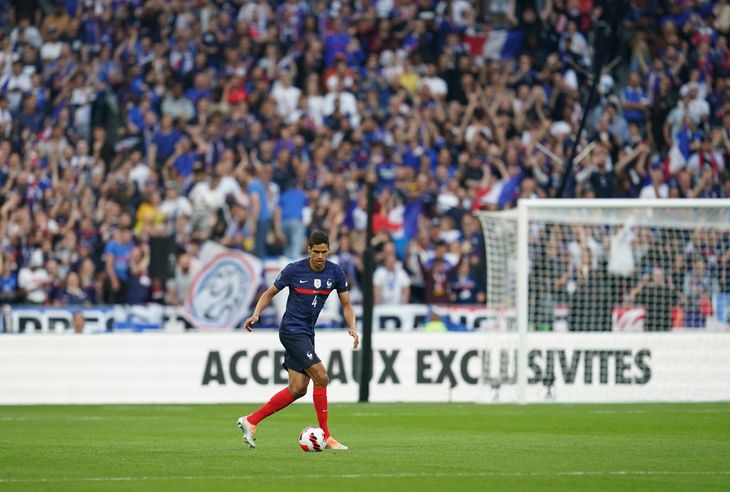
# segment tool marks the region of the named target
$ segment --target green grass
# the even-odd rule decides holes
[[[256,451],[245,448],[235,418],[254,409],[253,405],[45,406],[0,407],[0,490],[43,490],[54,491],[103,490],[167,491],[190,490],[346,490],[363,491],[386,490],[440,491],[463,490],[727,490],[730,486],[730,404],[564,405],[386,404],[330,405],[333,435],[352,448],[343,452],[303,453],[296,442],[299,431],[306,425],[316,423],[312,404],[296,404],[260,424]]]

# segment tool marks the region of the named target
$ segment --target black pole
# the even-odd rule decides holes
[[[566,160],[556,198],[563,198],[569,180],[574,166],[574,162],[581,136],[586,122],[595,103],[597,89],[600,79],[602,70],[605,64],[612,42],[617,42],[616,27],[615,22],[609,23],[603,20],[597,23],[595,31],[594,54],[595,54],[594,61],[593,72],[590,77],[589,83],[590,83],[589,91],[583,106],[584,110],[580,123],[578,132],[575,136],[571,152]],[[613,14],[612,22],[617,20],[617,14]],[[620,2],[605,2],[611,6]]]
[[[361,364],[359,402],[369,402],[369,386],[372,375],[372,329],[374,298],[373,289],[374,257],[374,252],[372,247],[373,233],[373,218],[375,206],[375,171],[369,170],[366,179],[367,213],[366,244],[364,255],[363,275],[362,282],[363,304],[362,329]]]

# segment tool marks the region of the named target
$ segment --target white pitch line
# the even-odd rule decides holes
[[[414,472],[393,473],[309,474],[281,476],[277,478],[296,480],[304,479],[381,478],[456,478],[489,477],[568,477],[595,476],[699,476],[730,475],[730,470],[710,471],[680,471],[636,470],[620,470],[618,471],[576,471],[554,472]],[[226,481],[251,479],[251,475],[221,476],[202,476],[151,476],[129,477],[90,477],[68,478],[38,478],[34,479],[12,478],[0,478],[0,483],[54,483],[77,482],[122,482],[145,481],[200,481],[211,480]]]

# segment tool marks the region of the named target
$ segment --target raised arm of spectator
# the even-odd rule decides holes
[[[457,131],[463,140],[465,133],[466,129],[470,123],[475,109],[478,103],[478,94],[469,94],[468,99],[469,101],[464,114],[462,118],[462,121]]]
[[[540,13],[539,12],[539,16],[543,23],[547,22],[553,10],[553,0],[545,0],[543,7]]]
[[[513,123],[517,131],[521,132],[524,127],[525,117],[523,109],[516,103],[514,92],[510,91],[509,98],[511,105],[513,109],[514,117]]]
[[[629,297],[632,303],[635,303],[637,298],[640,293],[648,284],[651,277],[651,273],[647,273],[642,276],[640,281],[631,291]]]
[[[142,253],[142,257],[140,261],[139,266],[142,272],[146,272],[148,270],[150,263],[150,247],[148,243],[144,242],[141,246]]]
[[[515,0],[509,0],[509,2],[506,11],[506,18],[509,23],[514,27],[518,26],[519,20],[516,16],[516,8],[517,4]]]
[[[650,150],[648,146],[644,144],[640,144],[633,149],[629,152],[622,155],[617,162],[614,170],[617,175],[622,172],[626,166],[640,156],[646,156]]]
[[[707,166],[696,186],[688,193],[688,198],[695,198],[699,197],[712,182],[713,176],[713,171],[711,167]]]

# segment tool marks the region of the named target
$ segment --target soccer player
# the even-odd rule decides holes
[[[344,273],[339,266],[327,260],[329,252],[329,239],[327,233],[316,231],[309,236],[309,258],[291,263],[284,268],[271,287],[264,292],[257,303],[253,314],[244,322],[244,327],[250,332],[264,309],[275,295],[285,287],[290,287],[286,309],[280,325],[279,338],[285,350],[283,367],[288,371],[289,379],[288,387],[278,392],[265,404],[252,414],[239,418],[237,422],[243,433],[244,440],[251,448],[255,448],[256,425],[263,419],[284,408],[306,394],[310,379],[314,382],[313,399],[319,426],[324,431],[327,447],[331,449],[346,450],[347,446],[339,443],[331,435],[328,428],[328,412],[327,393],[328,373],[314,350],[314,326],[327,297],[332,290],[336,290],[342,305],[349,335],[354,339],[353,345],[356,350],[360,341],[355,326],[355,317]]]

